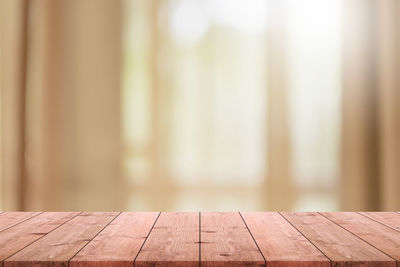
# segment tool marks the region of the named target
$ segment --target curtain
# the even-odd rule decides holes
[[[399,38],[400,34],[400,4],[398,0],[380,1],[373,1],[356,0],[345,1],[343,18],[344,40],[343,47],[342,140],[342,208],[346,210],[400,210],[400,170],[399,166],[400,160],[400,82],[399,78],[400,48]]]
[[[2,50],[1,100],[2,130],[2,203],[5,210],[100,210],[122,209],[120,174],[120,80],[121,58],[121,2],[105,0],[96,1],[62,0],[57,1],[45,0],[36,1],[6,0],[2,2]]]
[[[287,57],[288,44],[287,41],[287,19],[288,13],[286,10],[288,1],[269,1],[268,12],[269,29],[268,36],[267,52],[268,58],[268,82],[267,86],[268,94],[268,124],[267,131],[268,140],[267,144],[268,162],[268,176],[265,182],[265,200],[268,204],[269,209],[274,210],[283,210],[292,209],[294,205],[295,195],[296,191],[293,179],[292,154],[293,151],[291,146],[289,114],[289,80],[289,69]]]
[[[27,56],[26,52],[27,34],[27,1],[2,1],[0,10],[1,14],[0,18],[1,22],[1,67],[0,71],[1,97],[1,129],[0,134],[1,154],[0,158],[1,176],[1,194],[4,208],[14,210],[23,208],[21,203],[23,200],[23,186],[25,174],[23,165],[25,161],[24,154],[25,146],[24,141],[25,123],[25,95],[26,67]]]

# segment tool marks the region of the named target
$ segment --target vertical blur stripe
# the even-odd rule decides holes
[[[27,195],[28,209],[65,210],[100,210],[121,209],[122,197],[120,182],[120,88],[121,52],[121,2],[110,0],[63,0],[57,1],[40,0],[31,2],[30,40],[29,47],[28,85],[27,89],[28,101],[27,149],[26,154],[28,166],[28,185],[30,190]]]
[[[1,96],[1,154],[0,158],[1,162],[1,178],[2,188],[0,206],[1,209],[11,209],[15,210],[24,208],[24,186],[25,160],[24,156],[25,146],[25,95],[27,52],[27,37],[28,1],[22,0],[2,0],[0,5],[1,19],[1,68],[0,72]]]
[[[377,31],[378,35],[376,40],[378,40],[377,51],[378,56],[377,60],[378,72],[379,77],[378,81],[380,97],[378,99],[378,106],[380,107],[378,128],[380,140],[380,171],[379,175],[382,181],[380,189],[381,201],[381,209],[388,210],[400,210],[400,125],[400,28],[400,1],[396,0],[390,0],[388,1],[377,1],[377,6],[376,8],[378,19]]]
[[[399,192],[400,184],[399,153],[400,149],[399,142],[400,129],[399,124],[399,108],[400,104],[399,91],[400,86],[399,79],[399,20],[400,16],[399,2],[395,0],[384,1],[364,0],[344,1],[343,44],[343,59],[342,130],[342,209],[349,210],[387,210],[400,209],[400,196]]]
[[[345,1],[344,8],[344,39],[343,49],[344,53],[343,78],[343,91],[342,100],[343,104],[342,125],[343,142],[342,151],[342,161],[343,181],[342,185],[343,195],[343,207],[347,210],[375,210],[379,208],[379,199],[377,187],[379,186],[377,177],[378,173],[377,159],[378,161],[377,126],[376,86],[375,53],[375,27],[376,17],[373,12],[373,1],[356,0],[354,1]]]
[[[294,196],[292,173],[291,151],[288,106],[288,79],[289,69],[287,57],[287,17],[288,0],[278,1],[270,0],[268,7],[268,20],[269,26],[267,50],[267,85],[268,99],[267,108],[268,122],[267,133],[268,175],[266,178],[267,199],[268,207],[272,210],[285,210],[289,209],[293,206]]]

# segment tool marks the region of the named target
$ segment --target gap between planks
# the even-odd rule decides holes
[[[349,266],[349,264],[362,263],[366,266],[396,266],[396,261],[384,253],[352,233],[348,231],[339,225],[318,213],[314,212],[304,213],[291,213],[285,212],[283,216],[295,226],[303,234],[308,237],[309,241],[316,245],[324,254],[330,258],[332,265],[339,266]]]
[[[358,214],[360,214],[383,225],[400,232],[400,213],[394,212],[358,212]],[[392,214],[395,216],[386,216],[389,215]]]
[[[11,221],[7,223],[6,221],[4,224],[5,225],[0,225],[0,232],[1,232],[19,224],[31,219],[32,218],[39,215],[43,213],[44,212],[2,212],[0,215],[1,216],[3,217],[8,215],[9,214],[13,214],[18,218],[11,218]],[[22,217],[20,218],[17,217]]]
[[[54,266],[63,266],[68,265],[69,261],[78,249],[84,246],[93,235],[97,235],[107,223],[116,217],[117,213],[106,213],[108,212],[99,213],[81,212],[74,217],[47,233],[31,244],[8,258],[4,262],[4,266],[37,266],[37,264],[50,264]]]
[[[229,213],[232,215],[236,214],[239,215],[240,219],[243,223],[246,228],[246,231],[249,235],[257,248],[258,252],[262,256],[263,260],[263,265],[265,266],[267,261],[263,253],[254,237],[252,232],[248,226],[246,221],[240,212],[236,213]],[[100,230],[85,244],[68,260],[68,265],[71,261],[71,260],[101,233],[115,220],[122,214],[120,212]],[[198,262],[201,267],[201,256],[202,246],[201,242],[202,236],[201,230],[202,222],[201,220],[202,214],[200,211],[198,214],[199,218],[198,225],[199,237],[198,235],[199,241],[199,257]],[[136,255],[135,259],[133,260],[133,264],[135,264],[137,258],[140,254],[147,241],[148,237],[149,237],[161,214],[162,213],[158,213],[158,215],[145,239],[140,248],[140,249]],[[81,214],[81,212],[65,222],[61,224],[46,234],[42,236],[33,242],[20,249],[21,250],[30,245],[52,232],[77,216]],[[280,217],[284,217],[278,213]]]
[[[235,261],[235,254],[239,252],[241,247],[240,245],[237,245],[243,238],[245,231],[250,236],[246,237],[245,243],[249,244],[243,248],[247,249],[252,246],[249,245],[252,241],[254,243],[258,251],[264,262],[262,266],[269,266],[271,263],[270,259],[262,252],[265,248],[265,242],[261,240],[259,244],[258,241],[257,235],[260,236],[257,230],[254,226],[253,218],[249,222],[247,216],[244,216],[245,213],[238,212],[226,213],[207,213],[197,212],[198,220],[197,219],[198,227],[197,227],[195,222],[191,230],[187,229],[184,233],[193,237],[193,232],[194,234],[197,228],[198,232],[198,237],[192,240],[198,239],[198,266],[202,266],[202,252],[204,239],[202,234],[205,234],[206,239],[208,238],[211,242],[215,242],[215,247],[218,247],[218,241],[220,242],[224,240],[220,237],[230,237],[228,233],[234,233],[235,231],[231,232],[226,230],[229,226],[233,226],[238,227],[239,225],[238,220],[242,221],[243,227],[242,228],[243,233],[237,236],[233,236],[231,240],[234,244],[234,248],[232,256],[227,258],[227,260],[222,259],[215,257],[213,253],[210,253],[210,248],[212,250],[213,246],[207,244],[208,248],[207,252],[209,261],[205,261],[204,264],[208,264],[212,265],[215,264],[228,265],[228,267],[230,263],[235,263],[240,261]],[[367,240],[363,238],[363,234],[361,231],[361,237],[359,231],[355,228],[348,228],[347,224],[343,224],[344,221],[334,219],[327,217],[330,213],[323,213],[317,212],[316,215],[337,226],[337,227],[350,234],[356,239],[361,240],[357,243],[356,240],[352,241],[351,240],[352,244],[360,244],[360,242],[364,243],[377,251],[383,254],[389,258],[394,260],[398,267],[398,263],[395,257],[389,253],[382,250],[382,248],[385,249],[386,248],[379,245],[373,245],[377,243],[372,238],[372,244],[367,237]],[[292,227],[297,233],[303,237],[315,248],[329,260],[330,265],[333,265],[333,259],[329,257],[323,250],[327,250],[326,244],[321,245],[313,234],[310,235],[309,231],[303,232],[297,228],[297,225],[304,230],[306,226],[301,224],[300,225],[296,218],[293,223],[290,221],[294,219],[290,217],[296,214],[290,215],[290,213],[285,213],[285,216],[279,212],[271,212],[270,215],[274,214],[280,217]],[[372,216],[384,216],[381,214],[368,214],[371,216],[368,216],[362,213],[352,213],[356,217],[364,218],[360,221],[372,221],[377,229],[387,228],[395,234],[400,231],[388,225],[383,221],[378,218]],[[94,235],[68,259],[67,264],[69,265],[72,259],[82,251],[95,239],[113,223],[123,213],[119,212],[118,214],[114,213],[114,217],[99,230],[97,229]],[[140,248],[132,259],[131,264],[136,267],[136,261],[143,251],[143,249],[146,245],[149,240],[148,240],[157,224],[161,215],[164,214],[164,215],[169,213],[162,213],[160,211],[152,224],[150,229],[148,228],[145,230],[148,232],[141,244]],[[29,246],[33,244],[75,218],[82,213],[78,213],[53,229],[41,236],[37,239],[21,248],[16,252],[9,256],[0,263],[3,265],[5,260],[11,257],[20,251]],[[27,222],[32,219],[41,214],[39,213],[35,215],[13,224],[5,229],[6,230],[11,228],[16,227],[22,223]],[[210,233],[202,233],[202,224],[205,223],[205,227],[216,231],[216,233],[220,233],[220,235],[211,234],[211,240],[210,237]],[[254,256],[249,258],[243,254],[243,260],[242,264],[249,263],[257,257]],[[396,225],[397,221],[397,217],[392,220],[392,224]],[[335,259],[335,264],[337,263],[338,259],[336,255],[332,255]],[[202,220],[203,215],[210,217],[205,217],[207,222],[204,222]],[[219,243],[222,248],[220,247],[223,254],[224,247],[222,243]],[[234,225],[230,219],[228,218],[235,219],[232,217],[236,217]],[[171,224],[171,229],[178,227],[174,224]],[[228,215],[232,215],[225,218],[222,216],[223,214]],[[142,263],[148,264],[145,259]],[[192,248],[197,249],[193,243]],[[400,216],[398,213],[392,213],[395,215]],[[4,216],[4,213],[0,213],[0,216]],[[314,243],[313,240],[317,240],[317,244]],[[182,241],[178,239],[177,244]],[[328,253],[332,253],[332,251],[328,250]],[[197,264],[195,260],[191,262]],[[185,213],[181,213],[183,217]],[[260,213],[260,217],[264,213]],[[342,240],[341,236],[338,240]],[[288,219],[285,217],[289,215]],[[384,237],[378,237],[377,241],[378,239]],[[254,249],[252,253],[256,252]],[[332,217],[335,218],[341,218],[339,217]],[[183,226],[189,226],[188,224]],[[333,225],[331,229],[334,229]],[[160,232],[160,229],[156,230]],[[218,232],[219,229],[222,232]],[[373,255],[372,251],[370,255]],[[261,264],[261,258],[259,262]],[[150,223],[147,225],[150,226]],[[321,218],[319,221],[321,222]]]
[[[70,263],[73,258],[81,251],[91,242],[92,242],[94,238],[95,238],[108,226],[123,212],[120,212],[110,221],[96,234],[83,246],[68,260],[68,266],[70,266]]]
[[[133,261],[133,265],[136,266],[136,260],[142,250],[142,249],[151,233],[153,229],[161,214],[161,212],[158,212],[158,213],[157,217],[148,233],[145,239],[140,248]]]
[[[135,266],[147,267],[148,266],[177,266],[181,264],[185,266],[198,266],[199,258],[199,225],[198,212],[162,212],[153,226],[138,255],[135,260]]]
[[[260,247],[256,241],[254,237],[252,232],[250,230],[246,222],[241,213],[240,211],[239,214],[251,236],[260,253],[264,260],[264,266],[266,266],[266,258],[260,248]]]
[[[30,242],[29,241],[21,247],[17,247],[15,251],[10,254],[3,259],[1,259],[1,266],[3,267],[5,263],[5,261],[13,256],[22,250],[35,243],[48,234],[52,232],[74,218],[81,214],[83,212],[77,212],[76,214],[65,220],[65,222],[61,223],[57,226],[47,232],[46,233]],[[5,230],[7,230],[12,228],[14,229],[21,226],[21,227],[25,225],[21,223],[25,223],[25,224],[36,219],[40,217],[40,215],[46,215],[46,213],[45,212],[41,212],[36,215],[29,218],[17,224],[15,224],[11,227]]]
[[[355,212],[353,213],[342,212],[338,221],[337,214],[326,212],[323,213],[319,212],[320,215],[326,218],[353,235],[376,249],[391,258],[395,261],[397,266],[400,259],[400,254],[397,250],[393,251],[387,247],[390,240],[393,243],[389,245],[392,245],[398,247],[400,244],[400,234],[397,230],[370,218],[370,217]],[[353,217],[356,216],[362,217],[365,221],[367,225],[363,226],[370,230],[369,232],[379,233],[379,230],[386,229],[392,231],[392,235],[389,236],[393,237],[397,235],[398,239],[394,241],[393,238],[389,238],[385,240],[385,235],[387,238],[387,232],[385,231],[377,238],[375,234],[372,238],[364,235],[362,231],[357,231],[360,229],[360,225],[354,226],[351,221],[352,218],[346,218],[344,222],[340,220],[345,216]],[[386,246],[380,246],[384,242]],[[360,222],[358,219],[357,221],[358,225]]]
[[[182,258],[182,252],[185,256],[185,252],[177,251],[177,255],[171,257],[171,251],[164,251],[164,253],[154,253],[159,250],[160,243],[155,244],[156,240],[162,240],[166,239],[171,240],[172,244],[176,242],[175,238],[179,238],[178,235],[174,237],[164,233],[160,233],[160,228],[165,230],[174,228],[178,222],[176,218],[182,217],[192,221],[194,220],[189,218],[196,213],[189,214],[181,213],[160,213],[149,232],[140,249],[134,261],[134,266],[151,266],[161,264],[170,264],[172,260],[176,260],[175,264],[179,265],[179,263],[186,264],[191,264],[191,266],[200,266],[210,264],[215,264],[219,266],[231,265],[232,264],[242,262],[235,257],[241,253],[237,254],[238,250],[232,256],[225,258],[218,258],[218,255],[210,251],[210,245],[204,246],[205,242],[203,237],[202,228],[205,222],[202,219],[203,216],[216,216],[212,217],[218,221],[217,225],[211,227],[219,228],[224,216],[235,216],[237,224],[241,224],[245,231],[237,237],[246,237],[246,242],[252,243],[257,253],[248,259],[244,259],[243,264],[247,264],[252,263],[258,266],[261,266],[254,260],[258,254],[262,262],[262,266],[266,266],[266,261],[257,243],[252,236],[251,231],[247,226],[245,221],[239,212],[227,213],[206,213],[198,212],[198,226],[189,231],[183,232],[184,236],[195,242],[198,252],[198,256],[193,258],[188,255],[194,252],[194,248],[189,245],[186,249],[187,254],[184,261],[181,261],[177,258]],[[223,254],[223,244],[218,242],[219,234],[224,233],[219,231],[215,231],[216,235],[212,244],[221,249]],[[233,244],[239,248],[242,244],[243,239],[233,239]],[[198,234],[197,243],[191,232],[197,227]],[[176,223],[169,225],[165,222],[169,220]],[[185,228],[187,226],[184,222],[181,226]],[[206,252],[204,258],[202,251]],[[249,250],[250,254],[255,253]],[[205,225],[205,227],[210,227],[210,225]],[[245,249],[250,248],[245,246]]]
[[[279,215],[283,218],[299,233],[311,244],[326,257],[329,261],[330,266],[332,266],[332,259],[327,255],[313,242],[303,233],[291,222],[284,216],[280,213],[282,212],[278,212]]]

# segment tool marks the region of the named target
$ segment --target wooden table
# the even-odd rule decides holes
[[[0,259],[3,266],[238,266],[396,266],[400,259],[400,214],[395,212],[371,213],[366,212],[354,213],[338,213],[232,212],[227,213],[213,212],[180,212],[176,213],[164,212],[33,212],[2,212],[0,216]]]

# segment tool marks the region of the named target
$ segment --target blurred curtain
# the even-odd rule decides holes
[[[2,33],[1,84],[2,146],[3,210],[65,210],[122,209],[120,174],[120,81],[121,59],[121,2],[109,0],[84,1],[76,0],[34,0],[30,1],[18,0],[2,0]]]
[[[342,128],[342,208],[346,210],[400,210],[400,204],[400,70],[400,2],[396,0],[354,0],[343,1],[344,5],[343,84],[343,90],[342,103],[343,107]]]
[[[1,0],[1,136],[1,186],[2,210],[109,210],[124,209],[126,202],[124,188],[128,188],[121,178],[121,113],[120,97],[122,10],[121,1],[105,0]],[[342,210],[383,210],[400,209],[400,82],[399,78],[400,42],[400,2],[396,0],[353,0],[343,2],[343,32],[342,151]],[[291,149],[289,124],[287,120],[288,96],[285,57],[284,25],[285,15],[272,11],[282,9],[280,1],[271,1],[271,18],[276,24],[271,27],[269,51],[268,112],[268,166],[270,173],[266,182],[266,201],[271,209],[285,209],[292,206],[293,190],[293,180],[291,176]],[[154,136],[154,158],[158,155],[155,150],[162,137]],[[154,95],[156,105],[161,95]]]
[[[270,0],[268,8],[268,23],[269,25],[267,51],[268,59],[267,87],[268,95],[267,111],[268,115],[267,131],[268,177],[265,182],[266,193],[264,201],[267,201],[269,210],[289,210],[294,206],[297,190],[295,189],[292,162],[292,150],[290,134],[289,108],[288,104],[289,100],[289,68],[287,60],[288,55],[287,31],[288,33],[287,20],[287,0],[276,1]]]
[[[20,209],[23,196],[22,191],[24,175],[24,156],[25,146],[24,142],[25,122],[25,94],[26,68],[27,54],[26,56],[27,30],[27,1],[8,1],[2,0],[0,3],[0,25],[1,29],[0,46],[1,55],[0,68],[1,102],[0,107],[1,124],[0,133],[0,137],[1,152],[0,156],[1,184],[0,188],[1,192],[1,202],[4,208],[15,210]]]

